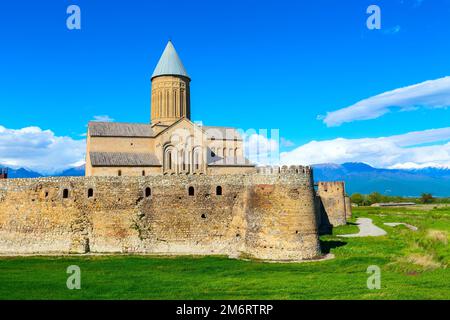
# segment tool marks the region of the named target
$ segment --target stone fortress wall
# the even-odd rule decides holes
[[[0,181],[0,254],[89,253],[222,254],[232,256],[247,256],[260,259],[282,261],[313,259],[321,255],[318,235],[319,219],[311,167],[293,166],[289,167],[259,167],[257,173],[216,175],[159,175],[135,177],[69,177],[26,179],[8,179]],[[326,207],[340,208],[342,202],[345,217],[344,194],[343,189],[334,188],[323,201]],[[332,196],[342,197],[334,202],[330,200]]]
[[[317,185],[316,200],[317,212],[317,219],[321,233],[329,233],[332,227],[341,226],[347,224],[347,219],[351,219],[351,202],[349,197],[345,193],[345,183],[340,181],[334,182],[319,182]]]

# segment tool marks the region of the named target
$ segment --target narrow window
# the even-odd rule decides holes
[[[88,198],[89,198],[93,197],[94,193],[92,188],[89,188],[88,191]]]
[[[222,194],[222,187],[221,186],[217,186],[216,189],[216,195],[221,196]]]
[[[145,197],[147,197],[147,198],[151,196],[151,188],[149,187],[148,186],[145,190]]]
[[[192,187],[189,187],[188,192],[189,196],[194,196],[195,191],[194,193],[194,187],[190,186]]]
[[[120,170],[118,170],[118,176],[121,176],[122,175],[122,171]]]
[[[168,169],[171,170],[172,170],[172,154],[170,151],[167,153],[168,161]]]
[[[142,171],[142,176],[145,176],[145,170]]]
[[[195,170],[199,170],[199,154],[200,153],[196,152],[195,151],[194,156]]]
[[[66,199],[69,197],[69,190],[68,189],[64,189],[63,192],[63,198]]]
[[[180,153],[181,162],[182,166],[182,171],[185,171],[186,169],[185,158],[185,154],[183,149]]]

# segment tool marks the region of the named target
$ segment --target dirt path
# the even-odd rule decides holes
[[[399,225],[403,225],[409,229],[413,231],[417,231],[418,229],[417,227],[406,223],[385,223],[383,224],[391,227],[395,227]]]
[[[359,237],[378,236],[382,236],[387,234],[388,233],[384,230],[378,227],[373,224],[372,219],[368,218],[358,218],[356,222],[357,223],[360,230],[359,233],[354,234],[340,235],[342,237]]]

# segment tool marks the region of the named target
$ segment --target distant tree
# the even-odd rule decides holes
[[[362,194],[358,193],[355,193],[351,195],[351,202],[357,204],[359,206],[363,205],[364,200],[364,196]]]
[[[427,193],[422,193],[421,197],[420,199],[421,203],[425,204],[432,203],[434,199],[432,195],[433,194]]]
[[[381,194],[377,192],[374,192],[368,195],[368,199],[369,205],[376,203],[378,203],[383,202],[384,198]]]

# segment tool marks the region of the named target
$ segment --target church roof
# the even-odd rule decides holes
[[[95,136],[100,137],[152,137],[155,135],[152,129],[150,124],[132,123],[105,122],[89,122],[89,132],[90,136],[95,137]]]
[[[171,41],[169,41],[166,46],[164,51],[152,75],[152,78],[163,75],[176,75],[183,76],[189,78],[189,77],[175,49]]]
[[[109,166],[113,167],[122,166],[159,166],[161,165],[159,161],[154,154],[148,153],[134,153],[112,152],[89,152],[90,159],[92,166]]]

